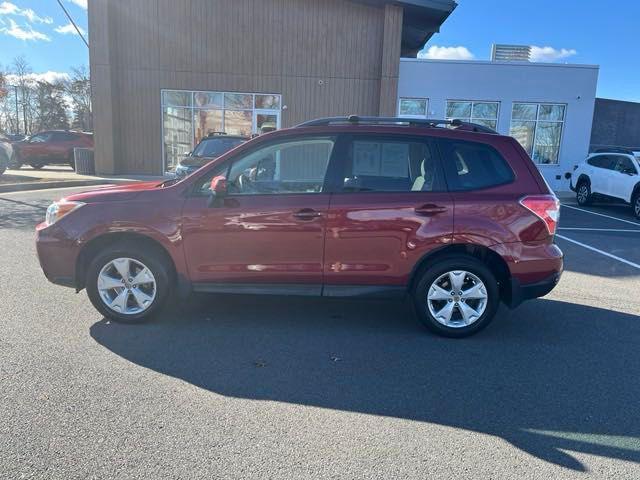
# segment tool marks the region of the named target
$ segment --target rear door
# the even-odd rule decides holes
[[[603,154],[592,157],[589,161],[589,163],[593,168],[593,173],[590,177],[591,183],[591,192],[600,194],[609,195],[610,189],[611,174],[615,165],[615,161],[614,156]]]
[[[373,293],[403,292],[414,266],[423,255],[450,242],[453,229],[453,202],[447,190],[434,142],[429,137],[421,136],[366,134],[354,134],[341,137],[338,156],[341,162],[336,165],[335,186],[336,192],[332,195],[327,224],[324,266],[325,275],[324,296],[336,296]]]

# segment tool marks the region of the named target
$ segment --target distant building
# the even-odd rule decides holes
[[[591,150],[615,147],[618,148],[626,148],[635,151],[640,151],[640,103],[607,99],[601,98],[597,98],[595,102],[595,107],[591,137]]]
[[[510,61],[515,62],[517,61],[526,62],[530,61],[531,50],[531,46],[517,45],[493,44],[491,60],[494,61]]]

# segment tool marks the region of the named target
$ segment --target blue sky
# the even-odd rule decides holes
[[[638,49],[640,34],[640,0],[620,0],[614,4],[602,1],[584,0],[458,0],[459,6],[443,26],[441,33],[434,35],[421,55],[434,58],[470,58],[489,60],[491,44],[495,42],[534,45],[538,60],[600,65],[598,96],[640,102],[640,56]],[[0,65],[7,67],[16,55],[24,55],[36,73],[53,72],[65,73],[75,66],[88,65],[88,50],[71,28],[56,0],[0,0]],[[87,30],[87,0],[61,0],[82,29]]]

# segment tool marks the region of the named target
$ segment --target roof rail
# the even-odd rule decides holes
[[[348,124],[390,125],[407,126],[424,126],[432,128],[444,125],[449,125],[458,129],[483,133],[498,134],[498,132],[490,128],[483,125],[462,121],[458,119],[449,120],[443,119],[431,119],[400,117],[384,117],[366,116],[350,115],[346,117],[332,117],[320,118],[299,124],[297,127],[309,127]]]
[[[617,153],[621,154],[634,155],[634,151],[624,148],[617,147],[614,147],[610,148],[600,148],[596,149],[593,153]]]

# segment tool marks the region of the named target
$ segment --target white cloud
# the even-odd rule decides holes
[[[29,8],[25,9],[21,9],[16,5],[7,1],[3,1],[0,5],[0,15],[7,15],[22,16],[28,19],[32,23],[36,23],[49,24],[53,23],[53,19],[50,17],[42,17],[36,14],[34,10]]]
[[[86,10],[88,7],[88,0],[68,0],[69,2],[74,4]]]
[[[34,30],[30,25],[26,24],[22,27],[17,24],[13,19],[8,19],[9,26],[0,27],[0,33],[25,41],[51,41],[51,38],[44,33]]]
[[[576,55],[577,51],[574,49],[556,49],[552,47],[547,46],[543,47],[535,46],[531,46],[531,51],[530,60],[533,62],[556,62],[563,59]]]
[[[464,46],[450,47],[446,47],[433,45],[429,47],[427,51],[422,51],[418,53],[418,58],[445,60],[470,60],[474,59],[474,55]]]
[[[62,81],[66,81],[71,78],[69,74],[65,72],[49,71],[38,73],[33,73],[26,75],[27,81],[29,83],[34,84],[39,81],[45,81],[49,83],[54,83]],[[8,84],[16,84],[18,80],[15,74],[9,74],[5,76]]]
[[[79,35],[78,34],[74,26],[70,23],[67,24],[63,26],[61,26],[56,27],[55,30],[58,33],[66,35],[66,34],[77,35]],[[84,36],[85,32],[85,31],[82,27],[78,26],[78,27],[80,31]]]

